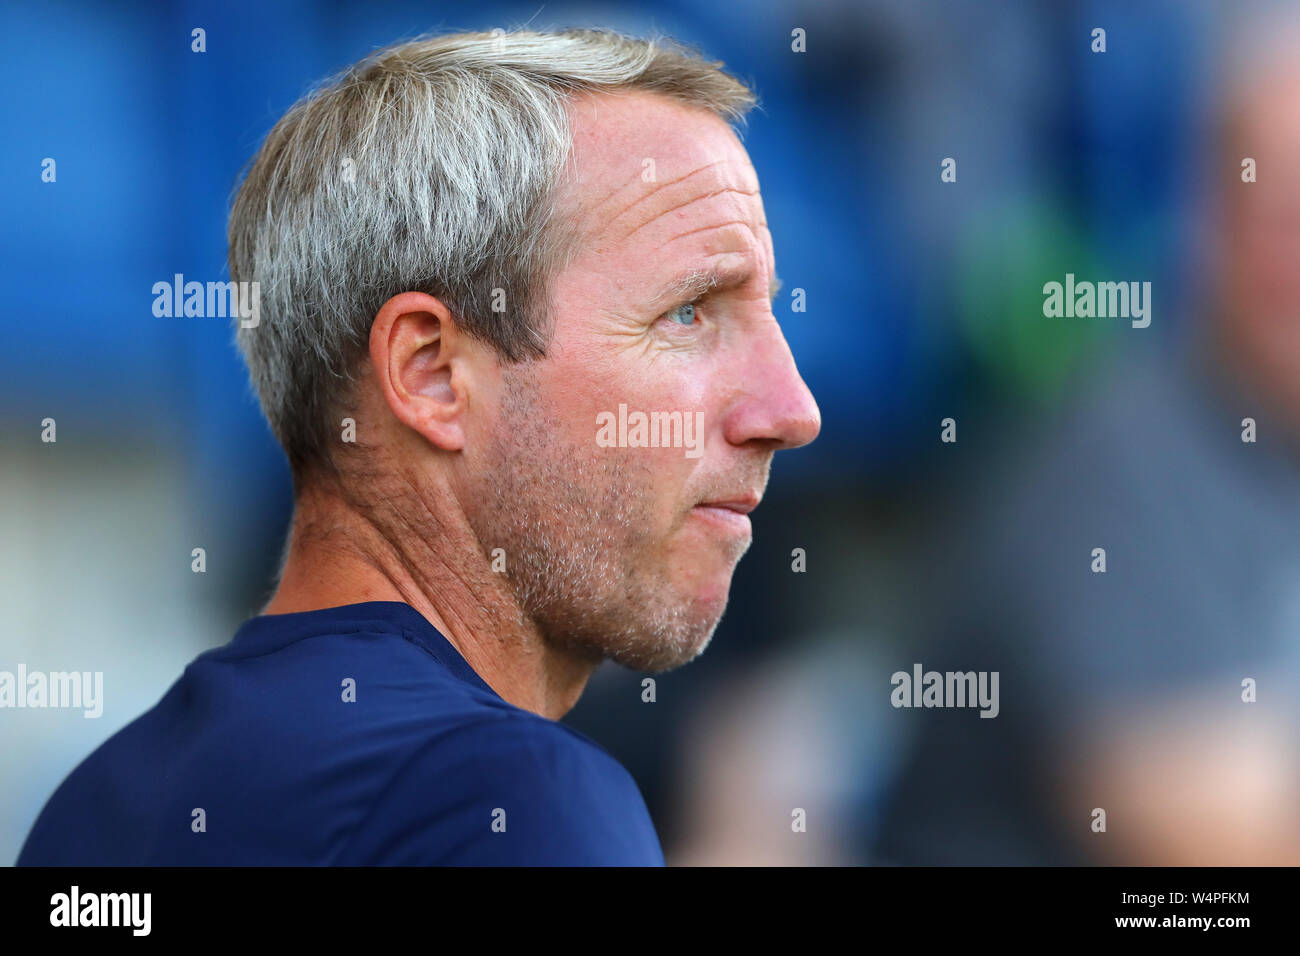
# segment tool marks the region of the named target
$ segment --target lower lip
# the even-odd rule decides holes
[[[748,515],[729,509],[715,506],[700,505],[693,508],[693,513],[707,521],[717,526],[736,533],[752,534],[752,527]]]

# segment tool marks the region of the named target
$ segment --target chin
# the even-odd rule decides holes
[[[729,560],[711,562],[710,566],[696,570],[688,580],[681,582],[681,594],[688,595],[685,601],[687,608],[686,613],[700,619],[711,619],[715,627],[727,604],[737,561]]]
[[[720,618],[706,620],[696,620],[690,623],[678,622],[672,631],[667,633],[661,630],[653,635],[646,635],[644,639],[627,643],[609,655],[611,660],[629,669],[643,673],[661,673],[673,670],[691,662],[701,655],[710,643]]]
[[[667,600],[656,609],[658,613],[642,621],[624,641],[620,641],[609,656],[617,663],[642,672],[655,673],[674,669],[692,661],[704,652],[717,628],[727,606],[729,575],[726,575],[718,587],[672,601]]]

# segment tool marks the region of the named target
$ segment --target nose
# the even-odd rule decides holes
[[[809,389],[799,374],[789,347],[779,326],[773,318],[767,325],[767,330],[748,353],[742,356],[741,367],[737,369],[741,380],[737,401],[732,406],[725,420],[724,433],[728,442],[736,446],[757,441],[767,445],[773,450],[795,448],[808,444],[816,438],[821,428],[820,411]]]

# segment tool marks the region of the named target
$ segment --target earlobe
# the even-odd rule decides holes
[[[370,335],[371,366],[386,404],[396,419],[419,433],[437,448],[457,452],[464,447],[464,429],[462,419],[466,406],[462,368],[461,337],[449,309],[439,300],[426,294],[410,292],[398,295],[386,302],[377,314]]]

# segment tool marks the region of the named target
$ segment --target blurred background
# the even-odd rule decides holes
[[[45,799],[84,755],[155,702],[197,653],[224,642],[268,597],[291,507],[288,470],[255,404],[227,320],[153,316],[154,282],[226,280],[225,213],[240,171],[274,121],[314,83],[384,44],[434,30],[585,26],[666,33],[700,48],[756,87],[762,103],[743,136],[759,174],[785,290],[775,310],[825,421],[812,447],[780,455],[724,620],[703,658],[657,679],[656,702],[641,702],[641,676],[606,664],[566,720],[604,745],[628,767],[643,791],[671,864],[1300,864],[1300,533],[1300,31],[1294,6],[1263,3],[877,0],[621,3],[256,2],[100,4],[51,1],[0,13],[4,291],[0,341],[0,669],[103,671],[105,704],[99,720],[75,710],[0,710],[0,863],[11,864]],[[1149,328],[1121,319],[1045,317],[1043,285],[1072,273],[1082,281],[1151,282]],[[999,672],[999,713],[891,706],[892,673],[924,670]],[[206,31],[206,53],[191,52],[193,28]],[[806,810],[807,833],[791,831],[794,808]],[[791,311],[793,288],[806,290],[806,312]],[[206,549],[206,572],[190,570],[195,547]],[[57,442],[42,442],[43,419],[55,419]]]

